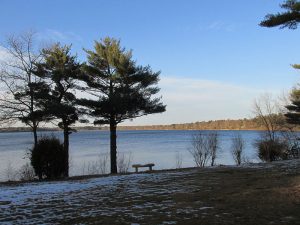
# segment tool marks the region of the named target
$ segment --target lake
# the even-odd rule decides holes
[[[117,143],[118,147],[117,151],[128,158],[131,156],[131,164],[155,163],[154,169],[168,169],[176,167],[176,155],[182,157],[182,167],[190,167],[195,165],[192,157],[188,150],[191,146],[192,135],[198,131],[184,130],[178,130],[162,131],[118,131],[117,136],[118,136]],[[70,175],[81,175],[87,173],[95,162],[99,162],[99,158],[107,156],[109,149],[109,131],[79,131],[70,135]],[[23,165],[29,161],[26,153],[32,145],[32,134],[29,132],[9,132],[5,133],[0,133],[0,180],[5,180],[6,175],[8,168],[12,169],[16,171]],[[259,161],[252,143],[259,137],[260,131],[218,131],[220,138],[220,147],[216,162],[218,164],[229,165],[233,165],[234,163],[231,153],[231,139],[239,132],[246,143],[244,152],[246,157],[253,162]],[[62,132],[40,132],[39,135],[55,135],[62,139]]]

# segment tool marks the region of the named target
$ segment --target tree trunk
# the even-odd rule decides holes
[[[68,126],[64,126],[64,150],[66,155],[65,162],[65,166],[64,164],[65,170],[64,176],[66,177],[69,177],[69,131]]]
[[[110,150],[111,168],[111,174],[117,174],[117,148],[116,141],[117,137],[116,132],[116,122],[114,118],[112,116],[110,119]]]
[[[212,155],[211,166],[214,166],[215,162],[215,157],[213,156]]]
[[[37,127],[35,124],[32,128],[32,130],[34,138],[34,146],[38,145],[37,144],[38,139],[37,136]]]
[[[33,114],[34,112],[34,94],[31,81],[31,73],[28,74],[29,79],[29,83],[28,84],[30,92],[30,113]],[[38,145],[37,144],[37,128],[38,126],[35,120],[36,119],[32,119],[33,126],[32,128],[34,139],[34,146]]]

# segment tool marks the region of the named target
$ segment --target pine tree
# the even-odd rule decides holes
[[[153,72],[149,66],[137,66],[135,61],[132,58],[132,52],[126,50],[120,46],[120,41],[112,38],[107,37],[99,42],[95,41],[94,51],[86,50],[88,62],[83,67],[84,74],[82,80],[86,82],[87,86],[85,89],[86,92],[90,93],[98,99],[81,99],[80,104],[88,108],[90,115],[96,118],[93,124],[109,124],[110,128],[110,145],[111,173],[117,173],[117,152],[116,133],[117,125],[125,120],[143,116],[145,115],[164,112],[166,107],[161,101],[161,97],[152,97],[161,90],[157,87],[160,72]]]
[[[70,126],[79,120],[78,113],[76,106],[76,102],[77,100],[74,91],[76,85],[75,82],[81,73],[81,65],[76,60],[76,56],[72,56],[70,52],[71,48],[70,46],[62,46],[59,44],[55,44],[50,48],[42,50],[44,59],[43,63],[37,64],[38,68],[36,74],[46,80],[48,80],[49,88],[48,95],[43,95],[43,97],[39,99],[39,105],[43,108],[44,116],[50,119],[59,119],[58,126],[63,130],[64,138],[64,150],[67,154],[65,165],[65,176],[69,176],[69,136],[73,130]]]
[[[283,28],[296,29],[298,24],[300,21],[300,2],[296,0],[287,0],[280,6],[288,11],[286,11],[286,12],[274,14],[270,14],[266,16],[265,20],[260,23],[261,26],[270,27],[281,26],[281,28]],[[298,89],[293,89],[290,97],[291,103],[291,104],[286,106],[286,107],[289,112],[285,114],[288,123],[298,125],[300,124],[300,90]],[[296,69],[300,69],[300,64],[295,64],[291,65]]]
[[[300,21],[300,2],[296,0],[286,0],[281,6],[281,8],[285,9],[286,11],[282,13],[272,14],[268,14],[265,18],[260,24],[261,26],[268,27],[272,27],[279,26],[282,28],[296,29],[298,24]]]
[[[286,106],[286,107],[288,110],[288,111],[285,115],[287,119],[287,122],[291,124],[300,125],[300,89],[296,88],[294,88],[291,93],[290,96],[290,98],[291,104]]]

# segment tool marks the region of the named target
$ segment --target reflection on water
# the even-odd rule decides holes
[[[189,167],[194,165],[193,159],[187,149],[191,147],[191,138],[193,133],[198,131],[177,131],[118,131],[117,135],[118,149],[119,152],[128,153],[132,153],[132,164],[139,163],[155,163],[154,169],[161,169],[174,168],[176,165],[176,154],[180,153],[182,156],[182,167]],[[71,175],[79,174],[84,163],[86,163],[97,160],[97,157],[109,152],[109,131],[80,131],[70,135],[70,141]],[[15,132],[11,133],[0,133],[0,179],[3,179],[5,169],[10,161],[15,170],[19,168],[29,160],[26,157],[26,152],[32,145],[32,134],[29,132]],[[234,164],[231,154],[231,138],[239,132],[246,141],[245,156],[252,161],[257,161],[253,144],[254,140],[260,135],[258,131],[219,131],[221,140],[220,144],[221,148],[216,162],[219,164],[229,165]],[[62,132],[40,132],[40,135],[49,135],[53,134],[62,139]]]

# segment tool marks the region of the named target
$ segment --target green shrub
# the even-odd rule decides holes
[[[256,142],[256,144],[258,151],[258,155],[261,160],[268,162],[270,162],[278,160],[283,160],[287,159],[287,147],[288,149],[287,143],[279,140],[273,140],[269,139],[265,140],[264,139]]]
[[[65,163],[67,159],[67,155],[60,140],[54,137],[43,137],[38,141],[37,145],[32,148],[30,158],[32,167],[34,168],[35,173],[39,179],[50,179],[59,178],[64,176],[66,170]]]

